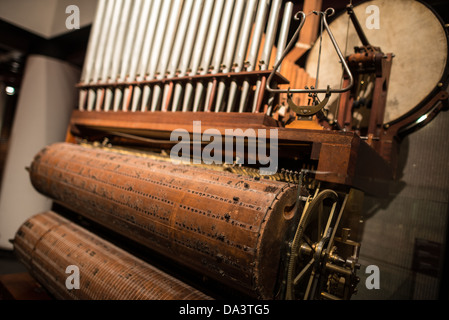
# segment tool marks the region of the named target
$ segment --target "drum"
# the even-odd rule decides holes
[[[354,11],[371,45],[380,48],[384,54],[390,53],[394,54],[384,118],[384,124],[390,124],[400,121],[417,112],[442,87],[446,87],[448,79],[448,35],[441,20],[433,10],[421,2],[412,0],[380,0],[376,1],[367,1],[355,6]],[[324,32],[322,39],[321,59],[319,73],[318,88],[326,88],[328,84],[333,88],[340,88],[342,84],[342,66],[329,38],[328,34]],[[344,12],[329,24],[331,30],[342,52],[346,56],[352,53],[354,48],[362,45],[348,14]],[[311,76],[316,74],[319,51],[319,38],[310,51],[306,61],[305,69]],[[339,95],[332,95],[328,105],[331,112],[335,114]]]

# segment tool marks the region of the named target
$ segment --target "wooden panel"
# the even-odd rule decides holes
[[[191,133],[193,132],[193,121],[201,121],[201,132],[210,128],[218,129],[224,135],[226,129],[240,129],[244,132],[248,129],[254,129],[257,135],[257,129],[277,129],[279,145],[280,149],[284,145],[297,146],[297,152],[310,152],[312,145],[315,144],[315,150],[320,150],[318,159],[318,171],[330,172],[325,174],[317,174],[317,179],[328,182],[358,187],[375,192],[377,187],[370,187],[370,183],[373,179],[388,180],[392,177],[390,168],[384,159],[353,132],[341,132],[325,130],[301,129],[277,127],[278,123],[273,119],[262,114],[220,113],[201,113],[185,112],[176,114],[163,112],[85,112],[74,110],[71,121],[72,133],[83,137],[83,133],[93,129],[107,136],[113,132],[119,132],[157,139],[169,139],[171,131],[178,129],[184,129]],[[301,154],[301,156],[313,158],[311,154]],[[307,149],[301,148],[305,145],[311,146]],[[299,155],[292,152],[291,157]]]

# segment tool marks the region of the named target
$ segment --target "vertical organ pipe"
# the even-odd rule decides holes
[[[281,0],[273,0],[273,1],[266,29],[264,46],[262,50],[261,61],[259,61],[261,70],[267,70],[272,50],[274,44],[279,16],[280,9],[282,2]],[[257,107],[259,91],[262,90],[262,80],[258,79],[256,86],[255,98],[254,98],[252,111],[256,113],[256,107]]]
[[[227,36],[232,15],[234,5],[235,1],[226,0],[225,3],[224,11],[222,15],[215,46],[214,53],[212,60],[211,71],[210,69],[211,74],[215,74],[219,72],[225,48]],[[198,89],[195,94],[194,111],[198,110],[200,100],[202,93]],[[207,90],[205,104],[208,105],[211,94],[213,83],[209,80]]]
[[[288,35],[290,27],[290,24],[293,12],[293,2],[287,2],[285,5],[282,23],[281,25],[277,47],[277,51],[276,55],[275,64],[279,61],[285,49],[287,42]],[[281,67],[280,65],[277,71],[280,71]]]
[[[293,2],[287,2],[284,9],[283,18],[279,34],[277,49],[275,60],[275,66],[281,58],[286,46],[290,25],[292,15],[293,11]],[[269,96],[268,103],[267,115],[270,115],[273,107],[274,99],[274,95],[272,92]],[[278,72],[282,69],[280,64],[277,70]]]
[[[265,24],[268,8],[271,0],[260,0],[258,6],[255,25],[252,39],[248,56],[248,64],[247,71],[251,71],[255,70],[255,66],[260,45],[263,31]],[[244,80],[242,87],[242,92],[240,100],[239,108],[239,112],[244,112],[246,107],[248,93],[250,86],[249,80]]]
[[[162,2],[155,0],[153,3],[148,21],[147,27],[145,35],[145,39],[139,59],[139,63],[137,75],[137,81],[141,81],[145,80],[147,70],[151,52],[156,31],[157,24]],[[131,111],[137,111],[141,96],[142,90],[140,86],[135,86],[132,101]],[[144,111],[141,104],[140,110]]]
[[[185,0],[183,5],[182,12],[177,31],[173,46],[169,63],[167,69],[167,74],[166,78],[169,79],[175,77],[178,70],[178,67],[181,56],[182,50],[189,50],[189,48],[184,46],[184,42],[186,37],[186,33],[188,29],[189,21],[191,17],[192,8],[193,4],[193,0]],[[171,84],[165,84],[164,89],[162,102],[161,106],[163,111],[167,111],[168,109],[169,98],[168,96]]]
[[[192,57],[194,44],[195,44],[195,38],[197,34],[198,26],[200,22],[200,16],[202,12],[204,1],[202,0],[196,0],[194,6],[193,11],[191,16],[183,49],[178,72],[178,76],[181,77],[185,76],[187,73],[190,61]],[[172,111],[177,111],[180,106],[182,92],[183,88],[182,84],[176,82],[173,96]],[[205,19],[211,14],[206,11],[204,14],[208,15]],[[210,9],[213,3],[210,1]]]
[[[155,37],[150,56],[150,59],[148,63],[148,68],[146,74],[146,80],[151,80],[155,78],[156,74],[156,69],[158,65],[162,47],[165,31],[168,23],[168,19],[172,2],[171,0],[167,0],[163,2],[162,8],[160,13]],[[146,110],[149,105],[151,107],[150,101],[151,92],[152,88],[148,85],[145,85],[143,88],[141,107],[142,111]]]
[[[104,58],[104,53],[106,45],[108,39],[108,35],[111,24],[114,3],[107,5],[105,9],[105,14],[101,30],[98,41],[98,47],[96,52],[95,59],[93,66],[92,78],[92,82],[95,83],[100,79],[102,63]],[[95,101],[96,94],[94,89],[90,89],[88,93],[87,110],[92,112]]]
[[[144,42],[150,40],[145,36],[146,27],[148,23],[152,1],[150,0],[144,0],[139,19],[139,24],[137,28],[134,44],[131,55],[131,59],[129,65],[128,77],[128,81],[135,81],[137,76],[138,68],[139,58],[142,52],[142,49]],[[131,96],[133,92],[133,86],[128,86],[130,87],[125,87],[124,92],[123,109],[128,110],[131,103]],[[131,107],[131,111],[133,111],[132,106]]]
[[[206,1],[199,28],[198,27],[198,32],[190,65],[190,70],[189,74],[193,76],[197,74],[201,63],[207,58],[209,48],[212,46],[215,41],[215,35],[216,29],[214,26],[218,24],[222,11],[224,0],[213,1],[213,0]],[[193,87],[193,83],[186,83],[185,92],[183,103],[183,111],[187,111],[189,109],[192,99]],[[193,111],[198,111],[198,106],[194,102]],[[208,67],[204,68],[204,64],[201,64],[202,69],[201,72],[206,71]],[[199,83],[198,82],[197,87],[203,84]],[[212,8],[213,10],[213,15],[211,18]],[[203,60],[201,60],[202,54],[203,56]],[[207,36],[207,42],[205,40]]]
[[[85,61],[83,67],[80,83],[90,83],[91,73],[93,68],[94,60],[98,46],[98,40],[102,25],[105,9],[106,4],[106,0],[99,0],[96,11],[95,17],[93,23],[92,30],[89,39],[86,55]],[[84,110],[85,101],[87,96],[87,89],[80,90],[79,99],[79,110]]]
[[[164,35],[162,50],[159,58],[159,62],[157,70],[157,76],[156,78],[160,80],[166,77],[167,69],[170,57],[172,53],[172,48],[179,22],[179,17],[183,1],[181,0],[174,0],[170,14],[168,20],[168,25]],[[160,104],[160,97],[162,89],[160,84],[156,84],[154,87],[154,91],[151,106],[151,111],[156,111]]]
[[[122,8],[123,0],[115,0],[111,25],[107,41],[103,62],[101,74],[100,81],[104,83],[108,82],[111,75],[111,65],[113,54],[113,50],[117,35],[117,28],[119,25],[119,20],[122,13]],[[100,111],[105,101],[105,89],[100,87],[97,91],[96,107],[95,108],[96,111]]]
[[[241,25],[241,21],[243,10],[245,4],[245,0],[237,0],[234,10],[229,31],[225,49],[224,56],[222,61],[221,72],[226,73],[230,71],[234,56],[238,36]],[[216,100],[215,110],[216,112],[220,110],[222,105],[225,88],[225,83],[221,80],[218,85],[218,90]]]
[[[114,82],[118,81],[120,69],[121,60],[123,51],[123,44],[125,39],[127,28],[129,21],[129,17],[131,9],[132,0],[124,0],[124,2],[121,13],[121,18],[120,20],[112,58],[110,76],[109,82],[115,83]],[[115,111],[118,111],[118,103],[115,109],[113,105],[112,106],[114,98],[114,92],[112,87],[107,87],[105,95],[105,105],[104,110],[108,112],[111,108]]]
[[[121,64],[119,76],[116,82],[122,82],[126,81],[129,74],[130,63],[136,32],[138,22],[138,18],[140,13],[142,1],[137,0],[133,0],[132,3],[133,6],[126,35],[123,49],[121,59]],[[114,101],[114,110],[119,110],[121,105],[123,106],[123,88],[116,88],[115,92]]]
[[[245,12],[244,20],[242,25],[242,29],[240,33],[240,37],[235,56],[235,67],[234,72],[240,72],[242,69],[248,47],[250,34],[253,23],[254,17],[254,13],[256,6],[256,0],[248,0]],[[230,85],[228,101],[227,112],[232,111],[235,99],[235,95],[237,88],[237,83],[234,79]]]

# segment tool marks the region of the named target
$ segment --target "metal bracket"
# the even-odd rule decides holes
[[[291,98],[292,94],[288,94],[288,98],[287,101],[290,108],[293,111],[298,115],[301,116],[310,116],[316,114],[321,111],[328,102],[331,95],[330,92],[330,86],[328,86],[325,98],[321,101],[319,101],[315,93],[314,95],[312,105],[306,106],[299,106],[294,103]]]
[[[301,115],[312,115],[317,113],[324,107],[332,93],[341,93],[349,91],[352,87],[354,82],[353,76],[339,47],[328,25],[326,17],[332,16],[335,12],[334,8],[329,8],[324,11],[319,12],[315,11],[313,13],[321,15],[324,26],[336,51],[342,65],[348,76],[349,82],[348,87],[337,89],[331,89],[329,85],[326,89],[307,88],[305,89],[275,89],[270,86],[272,79],[283,60],[295,44],[295,43],[304,24],[307,15],[301,11],[297,12],[294,17],[295,20],[300,20],[300,23],[298,27],[279,60],[276,63],[270,75],[267,80],[266,88],[269,92],[276,93],[286,93],[290,95],[298,93],[307,93],[311,94],[326,93],[326,98],[321,102],[316,105],[303,107],[296,106],[290,98],[288,102],[290,107],[296,112]],[[300,110],[298,112],[294,110]]]

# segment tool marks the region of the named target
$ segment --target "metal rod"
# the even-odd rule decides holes
[[[128,77],[128,81],[135,81],[137,76],[139,59],[145,39],[145,34],[146,28],[150,14],[151,10],[152,0],[145,0],[141,8],[141,12],[139,17],[137,29],[136,34],[134,41],[134,46],[131,55],[131,59],[129,64]],[[133,86],[129,86],[124,89],[124,97],[123,110],[128,110],[133,92]],[[131,107],[131,111],[135,111],[133,107]]]
[[[276,34],[279,16],[280,9],[282,2],[281,0],[274,0],[271,9],[267,25],[265,36],[265,40],[262,52],[261,59],[259,62],[261,70],[267,70]],[[254,99],[252,111],[255,112],[260,109],[260,105],[257,103],[261,103],[260,99]],[[261,89],[262,79],[259,79],[257,82],[255,97],[259,97],[259,92]]]
[[[195,43],[195,39],[200,21],[200,18],[203,7],[204,1],[202,0],[196,0],[192,13],[186,37],[180,62],[179,67],[178,77],[182,77],[186,75],[189,65],[189,63],[192,57],[193,49]],[[176,83],[173,96],[172,111],[177,111],[180,106],[180,101],[183,87],[180,83]],[[207,6],[203,14],[208,14],[206,18],[210,16],[207,11]],[[210,0],[210,11],[212,8],[213,2]]]
[[[211,20],[203,55],[200,60],[200,74],[207,74],[211,62],[218,52],[223,50],[223,33],[226,33],[234,2],[229,0],[225,1],[221,0],[220,1],[216,1]],[[203,83],[199,82],[196,87],[196,91],[194,95],[193,108],[194,113],[198,111],[203,89],[204,87]],[[191,101],[191,94],[193,90],[193,84],[187,84],[186,89],[186,93],[183,107],[183,111],[186,111]],[[227,6],[224,6],[225,2]]]
[[[122,68],[121,73],[121,77],[126,79],[126,81],[131,81],[135,79],[136,68],[134,65],[137,60],[139,53],[136,49],[140,49],[141,43],[137,44],[139,32],[140,30],[144,30],[141,19],[143,18],[142,13],[145,15],[148,13],[143,12],[142,4],[144,4],[138,0],[134,2],[134,6],[132,14],[129,28],[125,45]],[[124,88],[123,92],[122,109],[124,111],[128,111],[129,106],[131,86],[129,86]]]
[[[87,49],[85,61],[82,72],[80,82],[83,83],[89,83],[94,62],[94,58],[98,47],[98,40],[101,28],[103,24],[103,20],[105,9],[106,4],[106,0],[99,0],[96,10],[95,18],[94,19],[91,33]],[[83,89],[85,90],[80,90],[79,99],[79,110],[84,110],[85,101],[87,96],[87,90]]]
[[[233,77],[244,79],[253,79],[262,76],[269,77],[271,70],[260,71],[256,70],[257,71],[242,71],[238,73],[231,72],[226,74],[220,73],[213,75],[208,74],[204,75],[189,76],[189,75],[182,77],[178,77],[171,79],[164,79],[160,80],[156,79],[150,80],[135,81],[116,83],[111,83],[81,84],[77,84],[76,87],[81,88],[88,88],[115,87],[122,87],[140,85],[152,85],[158,83],[175,82],[184,83],[188,81],[209,81],[212,79],[223,79]],[[282,83],[286,83],[284,77],[278,75],[276,79]]]
[[[278,25],[279,15],[280,10],[282,2],[281,0],[274,0],[272,6],[270,13],[269,19],[267,25],[265,40],[262,52],[260,64],[260,70],[266,70],[269,68],[268,63],[269,65],[270,58],[274,44],[275,39]]]
[[[255,109],[253,109],[253,112],[260,112],[260,109],[262,104],[265,91],[266,79],[267,79],[264,75],[262,78],[257,81],[258,87],[256,90],[255,98],[254,102]]]
[[[174,0],[170,14],[168,20],[168,25],[166,31],[164,35],[164,39],[161,54],[159,59],[157,79],[161,79],[165,78],[170,57],[179,21],[179,16],[181,11],[183,0]],[[154,88],[153,98],[151,105],[151,111],[155,111],[159,108],[160,102],[160,97],[162,89],[161,84],[156,84]]]
[[[117,70],[114,70],[115,60],[115,51],[121,49],[122,45],[120,41],[123,38],[121,28],[121,21],[125,13],[124,10],[126,10],[127,2],[122,0],[117,0],[116,5],[114,9],[113,17],[108,44],[105,55],[105,60],[103,66],[103,70],[101,78],[103,82],[107,83],[115,80],[115,78],[117,75]],[[105,111],[109,111],[111,106],[113,95],[111,88],[104,88],[101,92],[103,101],[97,101],[97,105],[96,109],[100,110],[102,105]],[[97,89],[97,95],[101,94]],[[118,47],[118,42],[120,44]]]
[[[228,1],[226,1],[226,6],[223,10],[224,1],[217,3],[213,13],[209,32],[207,36],[206,49],[201,61],[201,66],[199,74],[204,75],[210,72],[213,74],[219,72],[215,70],[211,70],[211,63],[214,64],[213,60],[218,59],[218,56],[223,54],[223,40],[226,35],[228,25],[225,25],[226,21],[229,24],[232,8],[234,5],[234,1]],[[204,86],[204,82],[198,82],[196,85],[195,97],[193,103],[193,111],[195,112],[199,111],[199,105],[203,94]],[[206,112],[208,109],[208,100],[206,97],[205,108]]]
[[[168,73],[167,78],[171,78],[175,76],[181,55],[182,50],[184,47],[184,42],[186,34],[188,28],[188,24],[192,9],[193,5],[193,0],[184,0],[184,4],[182,8],[182,12],[177,31],[172,51],[172,55],[169,62],[168,67]]]
[[[234,10],[229,32],[228,33],[228,37],[226,42],[226,46],[222,63],[222,68],[221,73],[227,73],[231,70],[231,66],[236,49],[237,39],[239,31],[241,25],[241,21],[243,10],[245,4],[244,0],[237,0]],[[219,81],[218,89],[215,107],[215,112],[220,111],[224,93],[226,86],[224,81]]]
[[[122,82],[126,81],[129,71],[129,67],[131,56],[132,49],[133,47],[140,9],[142,1],[136,0],[132,2],[133,6],[132,12],[130,18],[128,28],[126,32],[126,38],[121,57],[121,62],[120,73],[117,82]],[[122,99],[123,93],[121,88],[116,88],[114,98],[114,110],[118,111]]]
[[[109,2],[105,9],[106,10],[101,29],[100,35],[98,41],[98,48],[96,52],[92,75],[91,82],[97,82],[100,78],[101,71],[104,53],[108,36],[110,26],[112,18],[114,3]],[[94,89],[90,89],[88,93],[88,103],[87,110],[92,112],[95,101],[96,94]]]
[[[226,44],[227,35],[229,28],[232,15],[233,9],[235,2],[234,0],[231,1],[227,0],[225,6],[221,21],[218,35],[211,66],[210,71],[211,74],[215,74],[219,72]],[[206,105],[210,104],[211,95],[212,91],[213,83],[211,80],[208,84],[205,103]],[[198,107],[201,97],[200,92],[197,91],[195,96],[194,109],[195,111]]]
[[[352,22],[359,38],[364,46],[370,46],[369,40],[367,39],[366,35],[363,30],[355,13],[353,9],[354,9],[353,5],[352,4],[348,4],[346,8],[347,10],[348,15],[349,15]]]
[[[110,76],[107,82],[114,82],[118,79],[119,74],[124,42],[130,14],[131,10],[132,0],[124,0],[124,4],[122,8],[118,31],[115,43],[113,55],[111,63],[111,67]],[[104,107],[105,111],[109,111],[113,102],[114,96],[113,89],[110,87],[106,88],[105,99]],[[118,110],[118,104],[116,109],[113,107],[114,112]]]
[[[260,46],[261,39],[267,15],[268,8],[271,0],[260,0],[258,6],[255,25],[250,48],[248,56],[247,71],[251,71],[255,70],[255,66],[258,53]],[[242,87],[242,90],[239,107],[239,112],[244,112],[246,105],[250,84],[248,80],[244,80]]]
[[[235,55],[234,64],[234,72],[239,72],[242,70],[244,61],[246,57],[246,53],[248,48],[249,38],[255,14],[256,4],[257,4],[256,0],[248,0],[246,8],[238,45]],[[233,108],[235,100],[235,96],[237,89],[237,83],[234,79],[230,85],[228,101],[227,112],[231,112]]]
[[[112,62],[114,44],[116,40],[118,24],[120,18],[122,6],[122,0],[116,0],[114,6],[112,17],[111,25],[106,45],[103,61],[101,74],[100,79],[101,82],[107,82],[110,76],[111,68],[111,60]],[[97,89],[96,111],[100,111],[104,101],[105,95],[105,88]]]
[[[156,36],[154,40],[151,52],[147,70],[146,75],[146,80],[151,80],[155,78],[156,70],[161,52],[165,32],[168,22],[168,18],[170,13],[170,9],[172,2],[171,0],[163,1],[163,5],[159,16],[158,25],[156,31]],[[145,85],[143,91],[141,106],[142,111],[146,110],[149,104],[149,100],[151,95],[151,89],[152,89],[149,85]]]
[[[162,2],[160,1],[153,1],[145,35],[145,38],[139,60],[139,65],[137,75],[137,80],[142,82],[145,78],[146,72],[147,70],[154,38],[155,36],[158,19],[161,8]],[[141,86],[134,86],[134,91],[132,101],[131,111],[137,111],[138,105],[141,97],[142,91]]]
[[[293,2],[287,2],[285,5],[282,23],[281,26],[279,36],[277,48],[275,63],[281,61],[282,54],[287,44],[288,32],[289,34],[291,18],[293,13]],[[281,68],[281,64],[280,63],[278,67],[279,68],[276,69],[279,73]]]
[[[184,42],[185,40],[193,5],[193,0],[185,0],[182,8],[182,12],[175,38],[169,63],[167,69],[167,74],[166,78],[170,79],[176,76],[176,74],[181,56],[182,51],[184,48]],[[172,90],[171,84],[167,83],[164,87],[164,90],[162,102],[162,111],[167,111],[167,107],[169,102],[169,94]]]
[[[288,35],[290,27],[290,23],[293,12],[293,2],[287,2],[285,5],[282,22],[279,34],[275,62],[276,65],[278,61],[282,61],[281,58],[286,46],[287,42]],[[270,115],[273,109],[274,99],[274,94],[270,93],[268,100],[268,107],[267,114]],[[281,68],[281,64],[279,64],[276,70],[280,73]]]

